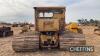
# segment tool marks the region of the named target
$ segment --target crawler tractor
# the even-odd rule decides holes
[[[85,39],[84,35],[79,33],[75,33],[70,31],[67,31],[65,28],[65,11],[66,11],[65,7],[34,7],[35,11],[35,33],[33,34],[32,30],[31,32],[27,32],[19,35],[13,38],[12,43],[12,47],[15,52],[24,51],[36,51],[42,49],[56,49],[67,50],[68,46],[85,45],[86,42]]]

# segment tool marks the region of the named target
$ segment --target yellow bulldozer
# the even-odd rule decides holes
[[[62,49],[66,50],[68,46],[77,46],[84,45],[86,44],[85,37],[83,34],[72,32],[71,30],[67,30],[71,28],[65,29],[65,11],[66,11],[65,7],[34,7],[35,13],[35,34],[33,34],[32,30],[31,32],[27,32],[19,35],[13,38],[12,43],[12,47],[15,52],[24,51],[36,51],[42,49],[59,49],[64,50]],[[77,25],[75,29],[77,28],[78,30],[78,26]],[[72,24],[71,26],[73,26]]]
[[[71,31],[71,32],[83,34],[83,33],[82,29],[78,26],[78,23],[74,22],[72,22],[64,28],[67,28],[65,29]]]

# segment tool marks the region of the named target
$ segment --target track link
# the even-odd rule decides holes
[[[13,38],[12,45],[13,50],[16,52],[29,51],[35,51],[39,49],[39,36],[35,35],[31,36],[22,36]]]
[[[71,46],[82,46],[86,45],[86,43],[85,36],[83,34],[73,33],[64,33],[64,34],[60,36],[60,49],[63,50],[69,50],[67,49]]]

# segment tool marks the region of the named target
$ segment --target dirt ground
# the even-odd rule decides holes
[[[94,52],[75,52],[61,51],[57,50],[53,51],[47,50],[49,51],[44,51],[30,52],[23,52],[17,53],[12,50],[11,43],[13,36],[4,38],[0,38],[0,56],[100,56],[100,35],[97,35],[93,33],[93,29],[96,27],[90,26],[81,26],[81,28],[82,28],[84,33],[86,37],[87,45],[91,45],[94,46],[94,50],[95,48]],[[18,30],[22,28],[13,28],[14,32],[14,35],[18,34],[20,31],[21,30]]]

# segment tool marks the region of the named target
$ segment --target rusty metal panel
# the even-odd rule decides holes
[[[38,31],[58,31],[59,29],[59,20],[57,19],[38,19],[37,25]]]

